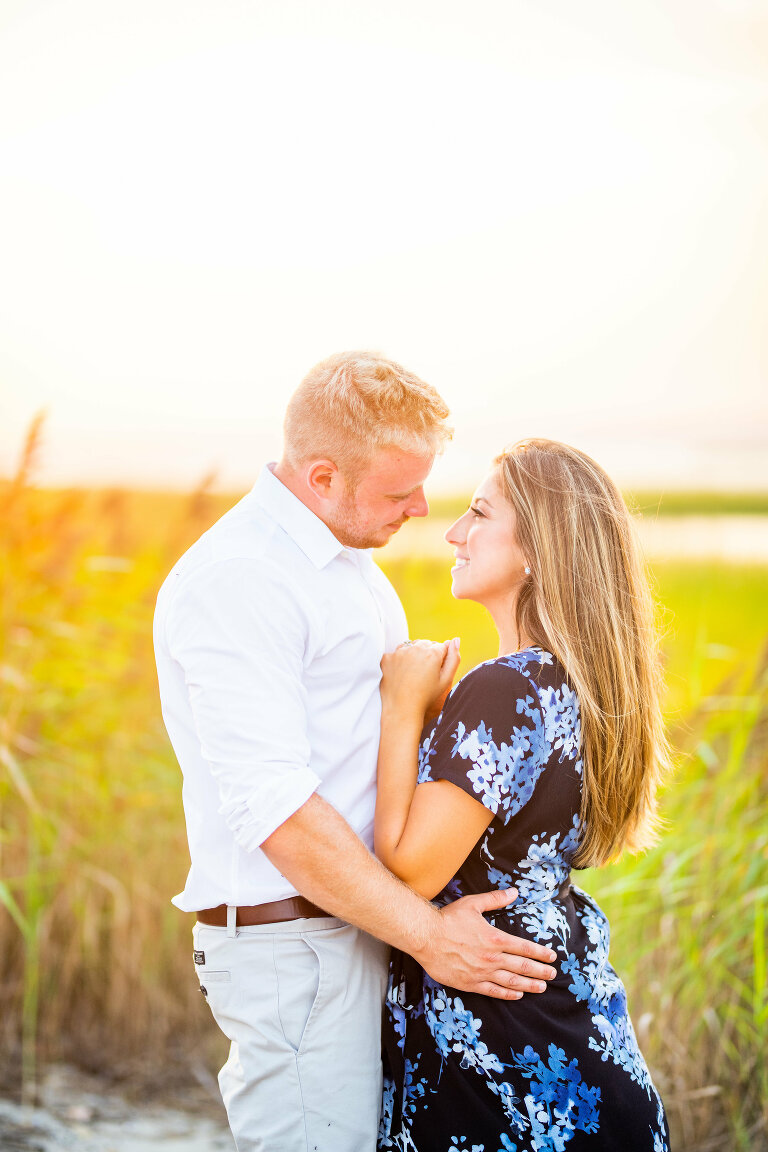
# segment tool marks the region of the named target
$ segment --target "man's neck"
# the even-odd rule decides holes
[[[303,503],[309,506],[308,495],[306,487],[302,482],[300,478],[282,459],[270,469],[274,477],[278,480]]]
[[[310,489],[299,475],[282,459],[271,469],[272,475],[312,512],[325,523]]]

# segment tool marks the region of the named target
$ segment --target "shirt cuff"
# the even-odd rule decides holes
[[[223,805],[220,811],[239,846],[249,852],[256,849],[283,823],[299,809],[319,787],[321,780],[308,766],[284,768],[279,776],[243,800],[231,805]]]

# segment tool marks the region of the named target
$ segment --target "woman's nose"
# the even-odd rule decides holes
[[[453,545],[460,545],[466,540],[466,533],[464,530],[463,522],[466,516],[462,515],[451,525],[444,535],[446,542]]]

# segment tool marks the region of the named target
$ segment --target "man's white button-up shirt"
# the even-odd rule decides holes
[[[380,715],[380,659],[408,636],[404,612],[394,590],[368,552],[343,547],[328,528],[265,467],[254,488],[195,543],[174,567],[160,590],[155,617],[154,635],[163,718],[183,773],[183,795],[191,862],[185,889],[173,902],[185,912],[224,904],[253,905],[296,895],[296,889],[271,864],[259,846],[316,791],[338,810],[367,845],[372,847]]]

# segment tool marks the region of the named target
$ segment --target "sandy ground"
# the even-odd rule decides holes
[[[98,1080],[66,1067],[55,1067],[47,1073],[40,1089],[40,1104],[33,1108],[25,1108],[16,1102],[0,1098],[0,1149],[4,1152],[151,1152],[161,1146],[164,1152],[235,1152],[222,1106],[195,1098],[188,1112],[175,1101],[173,1107],[154,1102],[135,1102],[100,1084]]]

